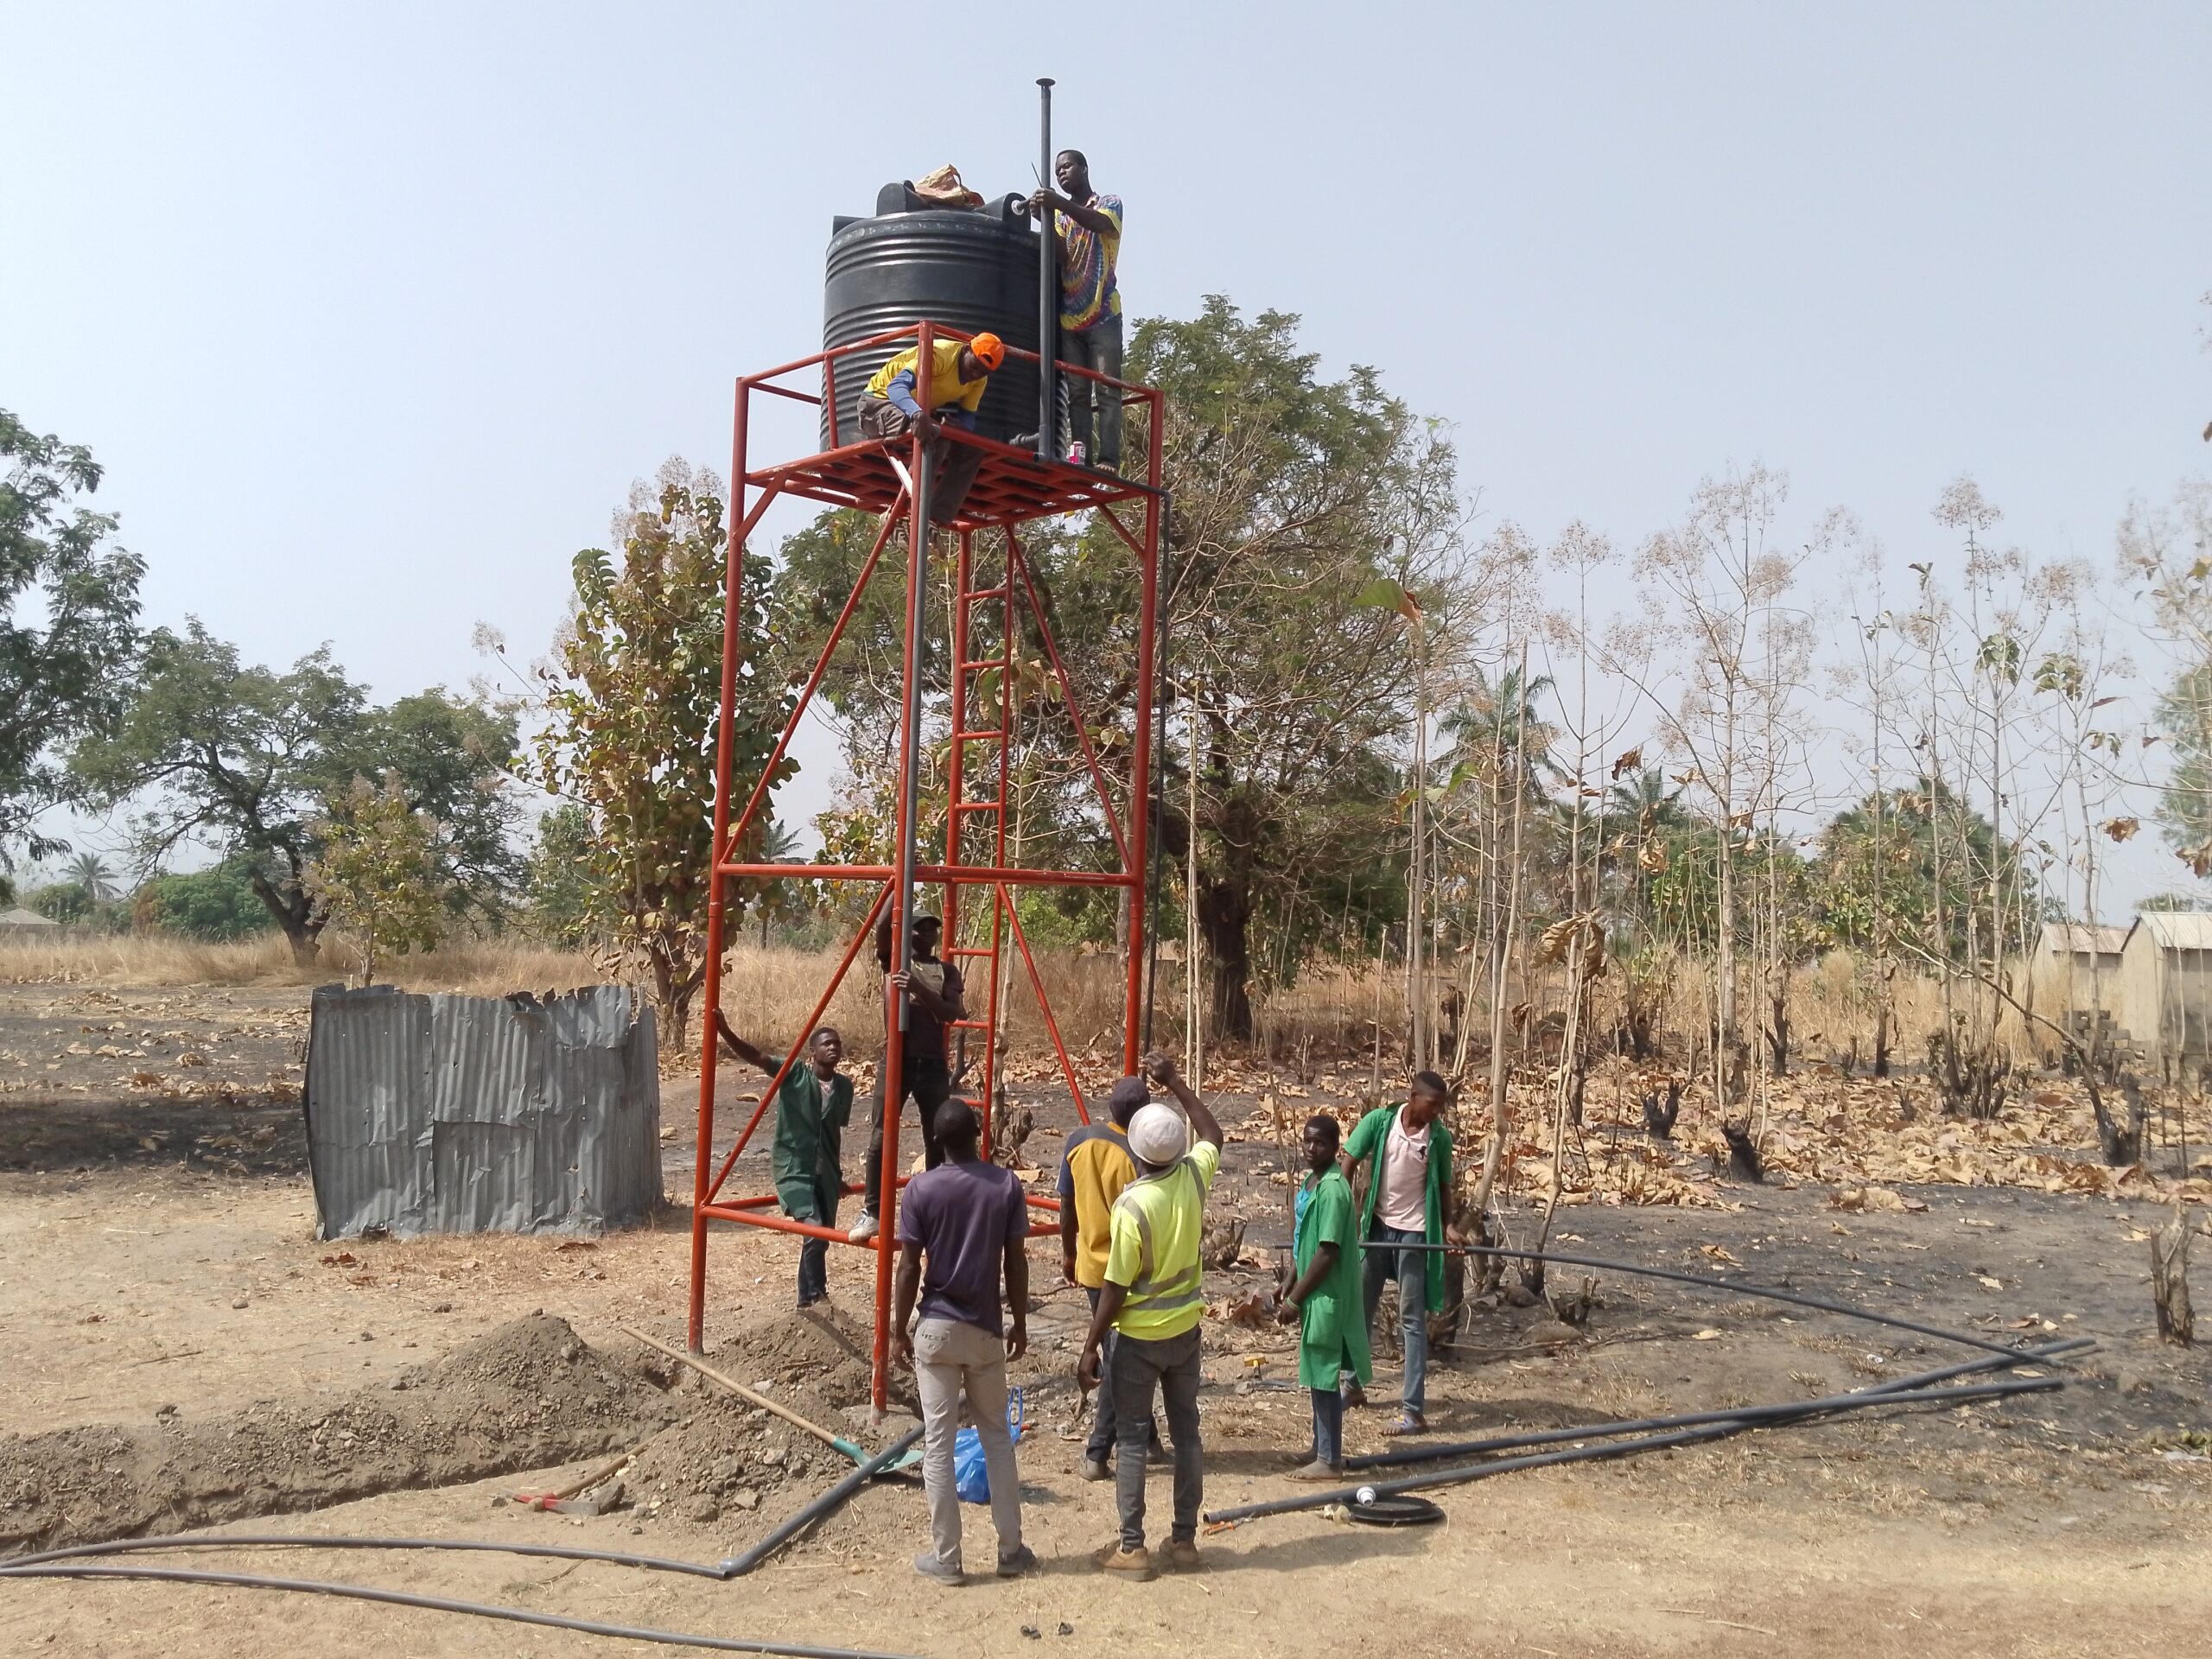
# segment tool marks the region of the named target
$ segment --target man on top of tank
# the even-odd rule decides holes
[[[1068,149],[1058,153],[1053,168],[1059,192],[1040,188],[1027,204],[1032,215],[1041,217],[1048,208],[1055,211],[1060,284],[1058,355],[1063,364],[1118,379],[1123,367],[1123,324],[1116,270],[1123,220],[1122,199],[1095,190],[1083,152]],[[1083,445],[1089,463],[1111,470],[1120,466],[1123,410],[1117,390],[1080,375],[1063,378],[1064,408],[1071,441]]]

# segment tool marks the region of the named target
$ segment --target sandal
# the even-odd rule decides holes
[[[1407,1412],[1383,1428],[1382,1432],[1386,1436],[1397,1437],[1428,1433],[1428,1426],[1422,1414]]]

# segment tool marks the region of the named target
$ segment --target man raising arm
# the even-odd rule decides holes
[[[1174,1453],[1173,1520],[1166,1550],[1171,1566],[1189,1569],[1199,1564],[1195,1536],[1204,1475],[1198,1406],[1204,1291],[1200,1250],[1205,1200],[1219,1165],[1224,1135],[1216,1116],[1177,1076],[1171,1060],[1154,1052],[1144,1063],[1152,1080],[1174,1095],[1183,1111],[1156,1103],[1146,1105],[1131,1118],[1128,1139],[1138,1176],[1114,1202],[1105,1281],[1077,1369],[1080,1387],[1097,1384],[1107,1331],[1116,1336],[1111,1378],[1118,1441],[1116,1480],[1121,1535],[1094,1557],[1104,1571],[1141,1581],[1154,1576],[1145,1544],[1145,1438],[1156,1393],[1163,1402]]]

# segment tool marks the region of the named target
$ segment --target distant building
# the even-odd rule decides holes
[[[25,908],[18,907],[0,912],[0,936],[13,936],[41,930],[57,930],[60,925],[51,918]]]
[[[2077,923],[2048,923],[2042,929],[2033,967],[2035,1001],[2038,1008],[2083,1012],[2098,1009],[2113,1012],[2118,1007],[2123,951],[2130,928]]]
[[[2184,1063],[2204,1061],[2212,1049],[2212,913],[2185,912],[2145,912],[2128,931],[2120,957],[2120,995],[2115,1005],[2127,1038],[2152,1069],[2169,1076],[2177,1075]]]

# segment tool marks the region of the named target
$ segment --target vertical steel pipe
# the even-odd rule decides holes
[[[715,1014],[719,1008],[728,878],[721,872],[729,829],[734,693],[741,654],[742,564],[749,383],[741,379],[736,387],[725,581],[725,625],[716,731],[715,780],[709,874],[709,887],[703,1007],[701,1018],[702,1049],[698,1113],[687,1335],[691,1351],[702,1351],[706,1235],[708,1218],[702,1211],[709,1199],[718,1044]]]
[[[1037,451],[1039,460],[1049,461],[1058,458],[1058,381],[1057,371],[1058,265],[1057,211],[1048,205],[1039,215],[1039,304],[1038,357],[1039,401]],[[1040,189],[1056,188],[1052,143],[1052,77],[1038,79],[1040,98],[1040,143],[1039,176]]]
[[[911,970],[920,738],[920,699],[930,531],[931,445],[918,428],[912,439],[911,461],[912,480],[900,728],[900,789],[896,817],[896,872],[892,893],[893,963],[901,976]],[[905,1035],[910,1026],[909,1000],[887,985],[886,1047],[880,1071],[883,1136],[878,1216],[875,1325],[873,1357],[872,1401],[879,1413],[887,1407],[891,1284],[898,1189],[899,1126],[903,1116]],[[920,326],[917,360],[918,399],[926,420],[931,410],[934,328],[927,321]]]

